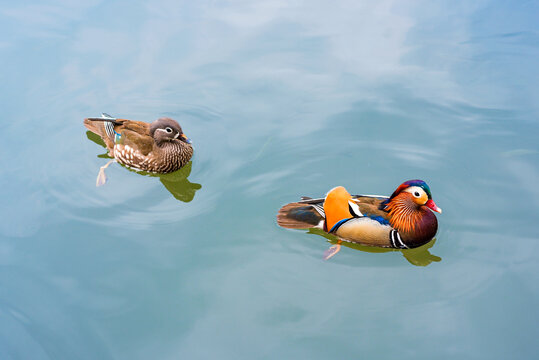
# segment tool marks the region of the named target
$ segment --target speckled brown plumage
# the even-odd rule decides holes
[[[135,169],[156,173],[167,173],[175,171],[184,166],[191,158],[193,154],[193,149],[188,138],[184,135],[180,126],[175,120],[168,118],[161,118],[149,124],[144,122],[122,119],[88,118],[84,120],[84,124],[89,130],[98,135],[103,139],[111,157],[122,164]]]

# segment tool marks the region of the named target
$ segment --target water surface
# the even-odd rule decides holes
[[[73,3],[54,1],[5,3],[0,10],[1,105],[3,130],[0,134],[2,203],[0,229],[0,358],[4,359],[280,359],[284,358],[529,359],[537,356],[539,286],[537,211],[539,204],[539,105],[539,31],[537,2],[482,1],[478,2],[316,1],[213,2],[131,1]],[[443,209],[437,239],[420,253],[378,252],[360,247],[345,248],[327,263],[321,256],[332,243],[320,235],[282,229],[274,223],[277,208],[304,195],[319,196],[338,184],[354,193],[389,194],[403,181],[414,178],[427,180],[437,204]],[[196,146],[191,167],[169,177],[143,176],[117,165],[107,168],[108,183],[97,189],[94,181],[106,151],[87,136],[81,119],[102,113],[149,122],[163,115],[177,119]]]

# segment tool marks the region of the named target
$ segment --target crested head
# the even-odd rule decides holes
[[[153,137],[158,129],[159,129],[163,130],[168,133],[182,133],[182,129],[178,122],[175,120],[167,117],[163,117],[153,121],[150,125],[150,133]],[[169,130],[171,131],[167,131],[167,128],[171,129]]]
[[[168,141],[182,141],[190,144],[190,140],[185,136],[181,127],[177,121],[167,117],[163,117],[156,120],[150,124],[150,134],[155,140],[159,144]]]
[[[432,195],[429,186],[422,180],[410,180],[401,184],[394,192],[388,200],[383,203],[384,209],[390,213],[392,225],[400,230],[408,232],[413,231],[421,223],[428,218],[435,222],[437,218],[427,209],[441,213],[441,209],[437,207],[432,199]]]
[[[418,187],[422,189],[425,193],[427,195],[428,199],[432,199],[432,197],[430,189],[428,185],[423,180],[416,179],[412,180],[409,180],[402,183],[393,193],[390,198],[391,200],[405,190],[410,188],[413,187]]]
[[[416,207],[426,206],[433,211],[440,213],[443,211],[438,207],[436,205],[432,199],[432,195],[429,186],[422,180],[415,179],[417,180],[409,180],[403,183],[398,187],[387,201],[383,203],[388,211],[391,206],[391,204],[404,201],[416,205]]]

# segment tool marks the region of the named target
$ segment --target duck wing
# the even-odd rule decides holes
[[[150,128],[148,123],[137,121],[122,119],[117,119],[114,130],[121,135],[120,136],[119,144],[130,147],[141,152],[146,157],[153,149],[155,143],[154,139],[150,134]]]
[[[389,214],[385,209],[385,203],[389,197],[374,195],[352,195],[353,200],[357,205],[363,216],[368,217],[379,222],[384,225],[389,224]]]

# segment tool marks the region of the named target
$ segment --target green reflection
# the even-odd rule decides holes
[[[188,180],[188,176],[190,175],[192,166],[192,160],[178,171],[172,173],[159,175],[157,174],[152,174],[142,173],[148,176],[159,177],[160,181],[169,192],[178,200],[184,202],[188,202],[192,201],[197,190],[201,189],[201,184],[193,183]]]
[[[344,241],[340,242],[341,245],[352,249],[373,253],[401,252],[408,262],[416,266],[426,266],[432,263],[441,261],[441,258],[430,253],[429,249],[435,244],[437,238],[431,239],[431,241],[424,245],[413,249],[403,249],[405,250],[397,249],[385,248],[362,245],[358,243],[353,243]],[[311,228],[307,233],[321,236],[327,239],[330,244],[337,244],[339,240],[337,236],[327,233],[321,229]]]
[[[93,142],[105,148],[106,148],[106,146],[104,142],[100,136],[90,131],[86,131],[87,138]]]
[[[151,177],[159,177],[162,184],[177,200],[184,202],[188,202],[192,201],[197,190],[201,189],[201,184],[193,183],[188,180],[192,167],[192,161],[189,161],[184,167],[172,173],[164,174],[156,174],[134,170],[122,165],[123,167],[132,172],[138,173],[138,174]],[[87,130],[86,134],[88,139],[101,146],[106,147],[101,137]],[[98,158],[109,158],[108,153],[98,155]]]

